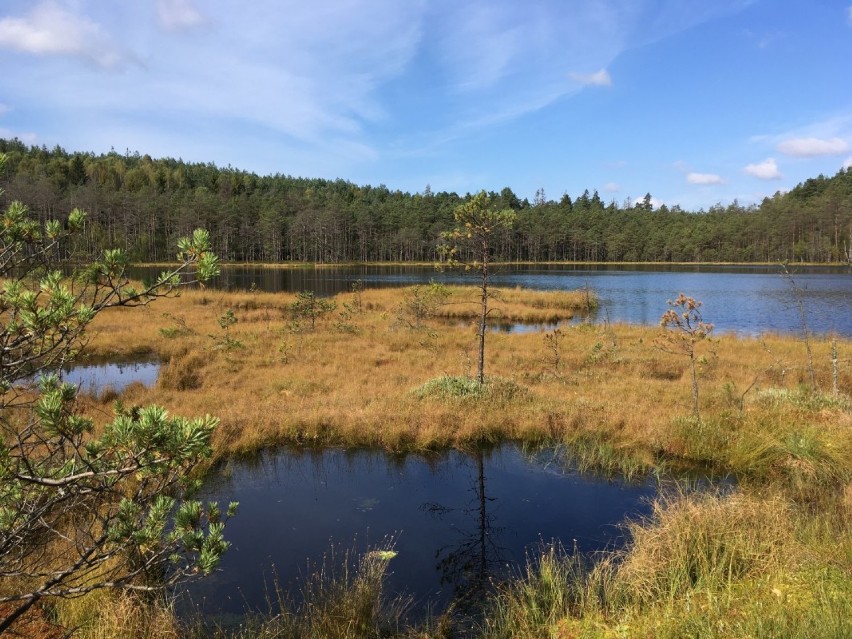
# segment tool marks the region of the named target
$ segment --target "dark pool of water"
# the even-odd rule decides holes
[[[228,524],[227,536],[234,546],[226,553],[218,573],[191,586],[187,593],[207,618],[244,614],[246,608],[265,610],[274,575],[286,586],[308,571],[308,560],[318,561],[335,544],[362,551],[392,537],[398,556],[390,562],[389,591],[414,596],[414,614],[422,614],[430,604],[440,609],[455,598],[471,592],[490,578],[502,578],[525,561],[525,552],[558,538],[569,549],[587,552],[616,547],[624,542],[621,522],[649,512],[649,500],[657,493],[654,482],[633,483],[592,477],[565,470],[549,453],[539,453],[534,460],[511,445],[489,452],[468,455],[455,451],[432,458],[417,456],[398,457],[373,451],[267,452],[254,463],[232,463],[208,483],[204,498],[240,502],[239,515]]]
[[[752,335],[767,332],[801,332],[802,320],[799,310],[799,300],[805,305],[807,329],[821,335],[832,332],[852,338],[852,271],[847,267],[800,267],[792,270],[793,281],[781,275],[780,266],[677,266],[569,265],[519,266],[495,269],[493,284],[500,286],[519,286],[542,290],[574,290],[588,286],[599,298],[601,304],[593,320],[656,325],[667,308],[666,302],[676,298],[681,291],[702,301],[705,320],[714,323],[719,332],[729,331]],[[213,285],[222,288],[248,289],[253,285],[261,290],[297,292],[304,290],[330,295],[350,290],[352,283],[360,280],[367,288],[405,286],[431,280],[458,283],[471,280],[458,273],[436,271],[433,267],[367,266],[291,268],[270,268],[227,266]],[[154,275],[154,271],[139,271],[136,276]]]

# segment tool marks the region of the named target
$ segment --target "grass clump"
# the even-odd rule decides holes
[[[434,398],[442,400],[463,399],[468,398],[479,399],[487,396],[488,387],[484,384],[480,384],[475,378],[464,376],[459,376],[443,375],[443,376],[430,380],[414,391],[415,396],[422,398]]]
[[[601,432],[589,431],[582,431],[567,434],[559,451],[566,467],[576,467],[579,471],[597,473],[607,476],[621,476],[630,481],[647,474],[657,465],[650,452],[635,448],[628,443],[623,444]]]
[[[427,382],[414,390],[414,395],[420,399],[435,398],[443,401],[460,400],[485,400],[505,402],[526,396],[524,389],[512,381],[500,378],[489,378],[482,385],[474,377],[443,375]]]
[[[596,561],[567,553],[555,545],[527,561],[525,573],[504,585],[492,602],[478,636],[491,638],[528,637],[809,637],[845,638],[852,605],[852,582],[847,578],[852,564],[849,519],[836,511],[834,500],[826,500],[818,517],[807,516],[798,505],[779,492],[761,495],[739,491],[728,494],[679,494],[656,501],[651,518],[627,524],[630,541],[624,550],[602,554]]]
[[[196,352],[183,352],[171,356],[167,364],[161,368],[158,378],[157,383],[160,388],[165,390],[182,391],[198,389],[202,386],[201,369],[204,365],[206,360],[203,354]]]
[[[784,549],[792,544],[793,538],[790,526],[791,508],[785,500],[777,496],[762,498],[739,493],[728,495],[699,494],[660,499],[655,502],[650,521],[630,522],[627,527],[632,541],[629,548],[617,562],[611,561],[601,570],[614,569],[618,588],[617,600],[642,606],[661,601],[676,599],[695,589],[724,589],[737,579],[765,576],[784,567]]]
[[[140,596],[128,591],[118,591],[98,590],[77,598],[55,600],[52,605],[52,612],[60,626],[66,630],[66,634],[58,636],[72,636],[78,639],[114,639],[119,636],[152,639],[181,639],[187,636],[187,629],[179,622],[171,604],[162,596]]]
[[[832,410],[850,410],[849,396],[822,393],[805,386],[800,386],[796,389],[780,388],[768,388],[757,390],[758,401],[767,406],[777,408],[792,407],[809,411]]]
[[[365,639],[400,636],[404,624],[403,619],[410,601],[406,598],[388,599],[384,593],[384,581],[389,564],[396,554],[389,542],[382,547],[359,554],[351,550],[341,551],[335,548],[308,574],[296,598],[278,587],[268,613],[251,617],[236,630],[219,628],[199,630],[199,636],[240,639],[299,639],[310,637],[329,639]]]
[[[852,440],[840,436],[830,428],[820,428],[813,425],[774,422],[761,424],[760,428],[753,427],[744,431],[730,451],[731,465],[737,467],[744,476],[765,481],[772,481],[789,489],[800,495],[832,489],[845,484],[852,479]]]
[[[543,548],[539,553],[528,555],[524,572],[505,584],[491,602],[491,608],[479,630],[482,637],[506,638],[523,637],[553,637],[552,631],[566,618],[580,614],[587,608],[589,592],[585,582],[590,563],[579,555],[567,553],[560,544],[552,544]]]

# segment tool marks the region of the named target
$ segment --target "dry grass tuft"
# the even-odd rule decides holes
[[[187,629],[180,624],[171,606],[161,599],[141,598],[129,592],[101,590],[92,592],[80,598],[57,600],[53,602],[53,611],[63,627],[73,629],[73,636],[82,639],[115,639],[119,637],[154,639],[181,639],[187,636]]]

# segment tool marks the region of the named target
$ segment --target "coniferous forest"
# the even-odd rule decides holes
[[[72,250],[82,255],[93,255],[108,247],[122,248],[136,261],[163,261],[171,259],[176,239],[201,226],[209,230],[215,251],[227,261],[332,263],[336,262],[437,261],[440,234],[453,227],[453,210],[470,195],[432,191],[427,185],[421,194],[393,191],[384,186],[357,185],[347,181],[305,178],[282,175],[263,176],[233,168],[130,153],[97,155],[26,145],[18,140],[0,140],[0,151],[9,155],[0,186],[6,189],[2,206],[13,200],[23,200],[37,219],[60,218],[77,206],[89,212],[85,230]],[[550,199],[541,189],[532,202],[518,198],[509,187],[491,195],[497,207],[514,209],[518,223],[501,233],[494,258],[502,261],[699,262],[777,262],[852,263],[852,171],[849,167],[831,177],[819,176],[752,206],[716,205],[707,210],[687,211],[677,206],[653,208],[650,193],[636,203],[605,202],[596,191]]]

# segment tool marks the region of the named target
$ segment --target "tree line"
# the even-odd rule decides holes
[[[454,227],[453,211],[474,195],[432,191],[427,185],[420,194],[344,181],[276,175],[263,176],[233,168],[130,153],[83,153],[27,145],[18,140],[0,140],[0,152],[7,153],[7,166],[0,183],[5,189],[4,206],[17,199],[26,203],[36,220],[61,219],[76,207],[89,212],[84,227],[65,257],[97,255],[108,247],[122,248],[133,261],[167,261],[176,240],[200,226],[208,229],[216,252],[227,261],[333,263],[337,262],[438,261],[441,236]],[[595,190],[551,200],[539,189],[531,203],[508,188],[487,194],[496,208],[515,211],[515,225],[500,231],[493,241],[493,259],[503,261],[785,262],[848,263],[852,260],[852,169],[842,169],[834,176],[809,179],[789,192],[768,197],[757,205],[715,205],[708,210],[686,211],[677,206],[653,206],[650,194],[636,202],[605,202]]]

